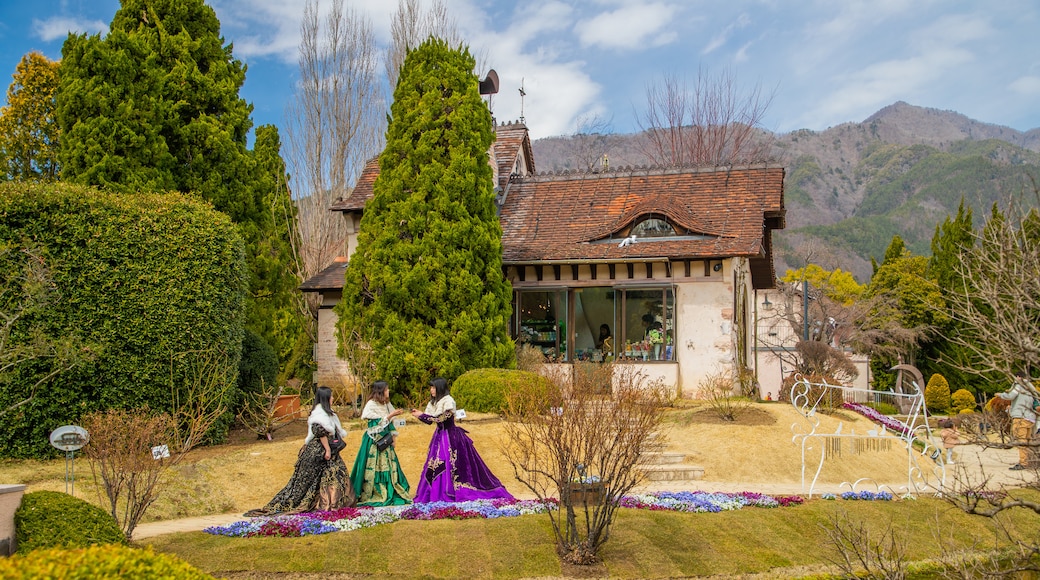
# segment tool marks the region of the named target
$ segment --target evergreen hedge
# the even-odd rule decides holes
[[[462,374],[451,387],[451,395],[455,400],[458,408],[477,412],[492,413],[502,413],[506,411],[507,393],[529,383],[540,383],[547,387],[550,380],[534,372],[519,370],[497,369],[475,369]]]
[[[20,506],[16,511],[14,517],[18,553],[23,554],[41,548],[79,548],[93,545],[116,544],[127,544],[126,537],[115,519],[101,508],[67,494],[53,491],[36,491],[24,495]]]
[[[197,379],[201,362],[221,358],[218,375],[233,385],[224,395],[229,403],[238,395],[235,387],[243,332],[243,307],[247,278],[242,239],[229,218],[201,200],[174,193],[121,195],[65,184],[0,183],[0,242],[33,243],[44,249],[57,297],[47,307],[20,321],[13,338],[24,340],[32,326],[55,338],[78,334],[95,354],[94,359],[48,381],[30,403],[6,414],[0,424],[0,457],[46,457],[58,453],[48,443],[49,433],[58,426],[77,422],[85,413],[111,408],[138,408],[146,405],[156,411],[170,411],[174,391]],[[19,388],[39,376],[41,368],[23,364],[0,389],[0,411],[25,397]],[[229,412],[210,434],[218,439],[225,435],[233,416]]]
[[[70,580],[84,580],[130,578],[137,580],[213,580],[212,576],[201,571],[175,556],[153,552],[152,548],[139,549],[118,545],[105,545],[72,550],[58,549],[38,550],[25,555],[16,555],[10,558],[0,558],[0,578],[7,580],[25,580],[47,578]]]

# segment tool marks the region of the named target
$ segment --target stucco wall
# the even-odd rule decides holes
[[[716,279],[676,284],[676,329],[677,337],[676,360],[679,370],[679,387],[686,398],[694,398],[704,377],[710,374],[731,370],[733,362],[733,286],[729,281],[729,268],[724,267],[723,275]]]
[[[338,298],[330,298],[327,294],[318,313],[318,333],[317,340],[314,346],[314,356],[317,367],[314,377],[315,384],[327,384],[331,385],[352,383],[349,364],[337,356],[336,324],[339,319],[331,307],[338,302]]]

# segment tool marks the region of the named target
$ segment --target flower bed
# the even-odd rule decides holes
[[[511,517],[528,514],[541,513],[555,505],[555,500],[544,502],[525,500],[482,500],[456,503],[437,502],[380,508],[341,508],[336,510],[257,518],[233,523],[228,525],[207,527],[203,531],[211,534],[238,537],[273,536],[292,537],[354,530],[404,519],[425,520]]]
[[[342,508],[337,510],[258,518],[205,528],[204,533],[234,537],[248,537],[265,536],[292,537],[353,530],[404,519],[421,520],[513,517],[544,512],[558,506],[558,500],[553,498],[544,502],[535,500],[485,500],[453,503],[437,502],[380,508]],[[717,512],[752,507],[774,508],[801,504],[804,500],[798,496],[786,496],[776,497],[750,492],[734,494],[697,492],[660,492],[623,497],[618,506],[626,508],[694,512]]]
[[[873,492],[865,490],[859,492],[851,491],[847,491],[837,495],[829,493],[822,494],[821,498],[827,500],[834,500],[839,498],[846,500],[881,501],[891,501],[895,498],[890,492],[884,491]]]
[[[623,497],[618,504],[627,508],[695,512],[717,512],[740,509],[744,507],[758,507],[769,508],[802,504],[804,500],[798,496],[784,496],[776,497],[750,492],[743,492],[734,494],[726,493],[696,492],[659,492]]]
[[[888,429],[905,436],[910,434],[908,426],[902,422],[882,414],[870,407],[858,403],[850,402],[844,402],[843,407],[853,411],[869,419],[882,425]]]

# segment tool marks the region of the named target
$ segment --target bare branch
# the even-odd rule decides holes
[[[771,161],[775,159],[772,133],[762,129],[761,125],[773,95],[763,95],[760,87],[756,86],[745,94],[741,94],[732,73],[727,71],[715,76],[700,68],[692,87],[683,79],[669,75],[658,84],[648,85],[646,92],[646,108],[639,120],[643,135],[641,148],[645,156],[655,164],[663,166],[720,166]]]

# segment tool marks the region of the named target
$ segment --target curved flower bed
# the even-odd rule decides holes
[[[689,512],[717,512],[740,509],[744,507],[756,507],[769,508],[802,504],[804,500],[798,496],[784,496],[776,497],[750,492],[743,492],[735,494],[725,493],[696,492],[658,492],[623,497],[619,502],[619,506],[640,509],[680,511]]]
[[[904,423],[893,418],[883,414],[868,406],[853,402],[844,402],[843,407],[853,411],[869,419],[882,425],[890,430],[902,435],[910,435],[908,426]]]
[[[545,502],[526,500],[482,500],[456,503],[438,502],[378,508],[365,507],[357,508],[341,508],[336,510],[257,518],[233,523],[228,525],[207,527],[203,531],[211,534],[238,537],[274,536],[295,537],[341,531],[348,531],[396,521],[402,519],[426,520],[512,517],[527,514],[541,513],[556,505],[555,500]]]

